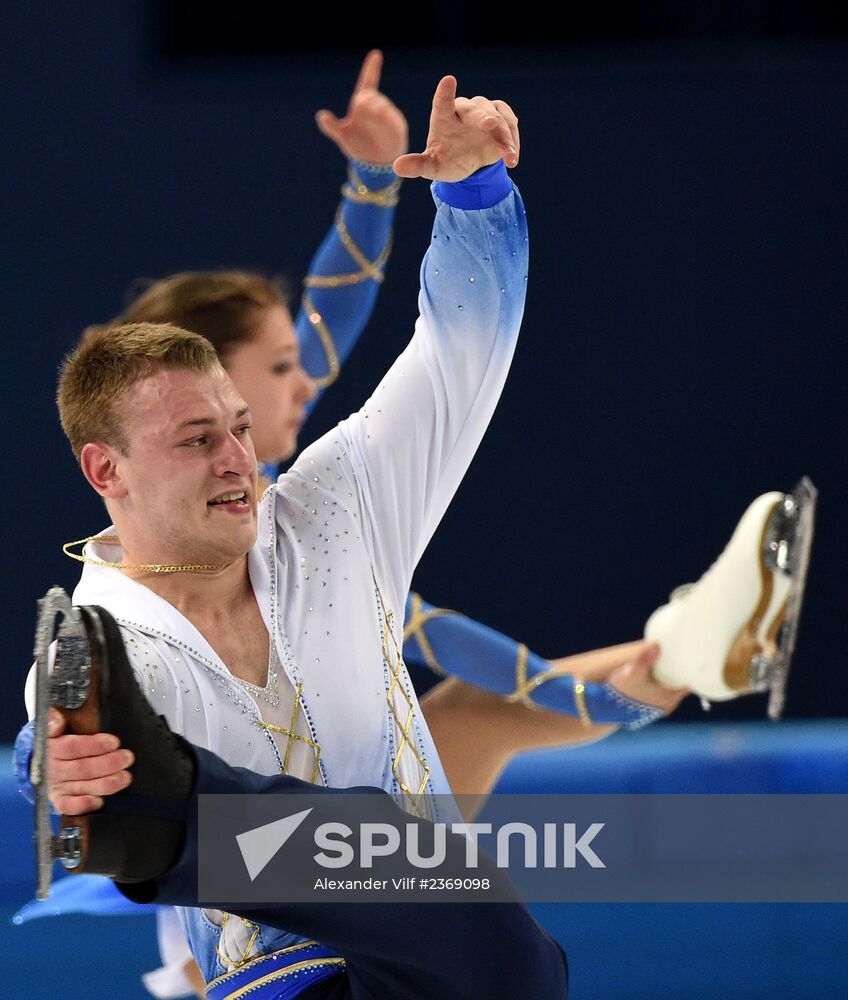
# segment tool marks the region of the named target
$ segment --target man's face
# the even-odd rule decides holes
[[[162,368],[136,384],[120,405],[119,414],[128,444],[127,454],[114,453],[122,494],[110,505],[125,551],[135,563],[227,563],[247,553],[256,539],[257,474],[255,453],[250,435],[250,413],[228,375],[220,367],[203,374],[180,369]]]

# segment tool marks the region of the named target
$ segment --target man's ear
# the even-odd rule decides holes
[[[123,499],[127,494],[117,463],[118,454],[114,448],[101,442],[84,444],[80,454],[80,463],[83,473],[90,484],[101,497],[108,499]]]

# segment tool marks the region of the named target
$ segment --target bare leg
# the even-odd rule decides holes
[[[586,728],[579,719],[508,702],[498,694],[468,685],[456,678],[447,678],[425,694],[421,703],[427,722],[435,741],[449,782],[455,794],[480,797],[479,803],[467,803],[475,815],[515,754],[526,750],[590,742],[608,735],[618,727],[611,725],[599,725]]]
[[[201,1000],[205,1000],[206,996],[206,983],[194,959],[187,959],[183,967],[183,970],[191,986],[195,993]]]

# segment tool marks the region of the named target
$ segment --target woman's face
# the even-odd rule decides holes
[[[250,433],[254,443],[257,459],[261,462],[279,462],[291,457],[296,450],[298,433],[306,415],[305,406],[316,394],[316,384],[300,365],[299,346],[290,312],[281,305],[273,305],[259,312],[252,339],[238,344],[228,352],[225,362],[226,369],[251,411],[252,425]]]

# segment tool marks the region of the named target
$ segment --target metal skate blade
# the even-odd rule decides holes
[[[786,688],[794,651],[805,589],[814,530],[815,511],[818,491],[806,475],[784,499],[776,519],[775,534],[769,541],[774,567],[792,577],[785,618],[778,639],[778,655],[770,670],[767,716],[774,720],[780,719],[784,709]]]
[[[34,746],[31,760],[30,775],[35,793],[34,835],[36,860],[36,898],[42,900],[48,898],[52,879],[53,864],[60,855],[59,840],[54,835],[49,799],[49,786],[47,768],[47,723],[50,706],[59,702],[67,707],[76,707],[84,701],[90,672],[90,651],[86,631],[79,611],[73,607],[67,594],[61,587],[53,587],[37,603],[38,613],[34,645],[36,672]],[[51,672],[51,646],[54,664]],[[57,619],[60,615],[62,619],[57,628]]]

